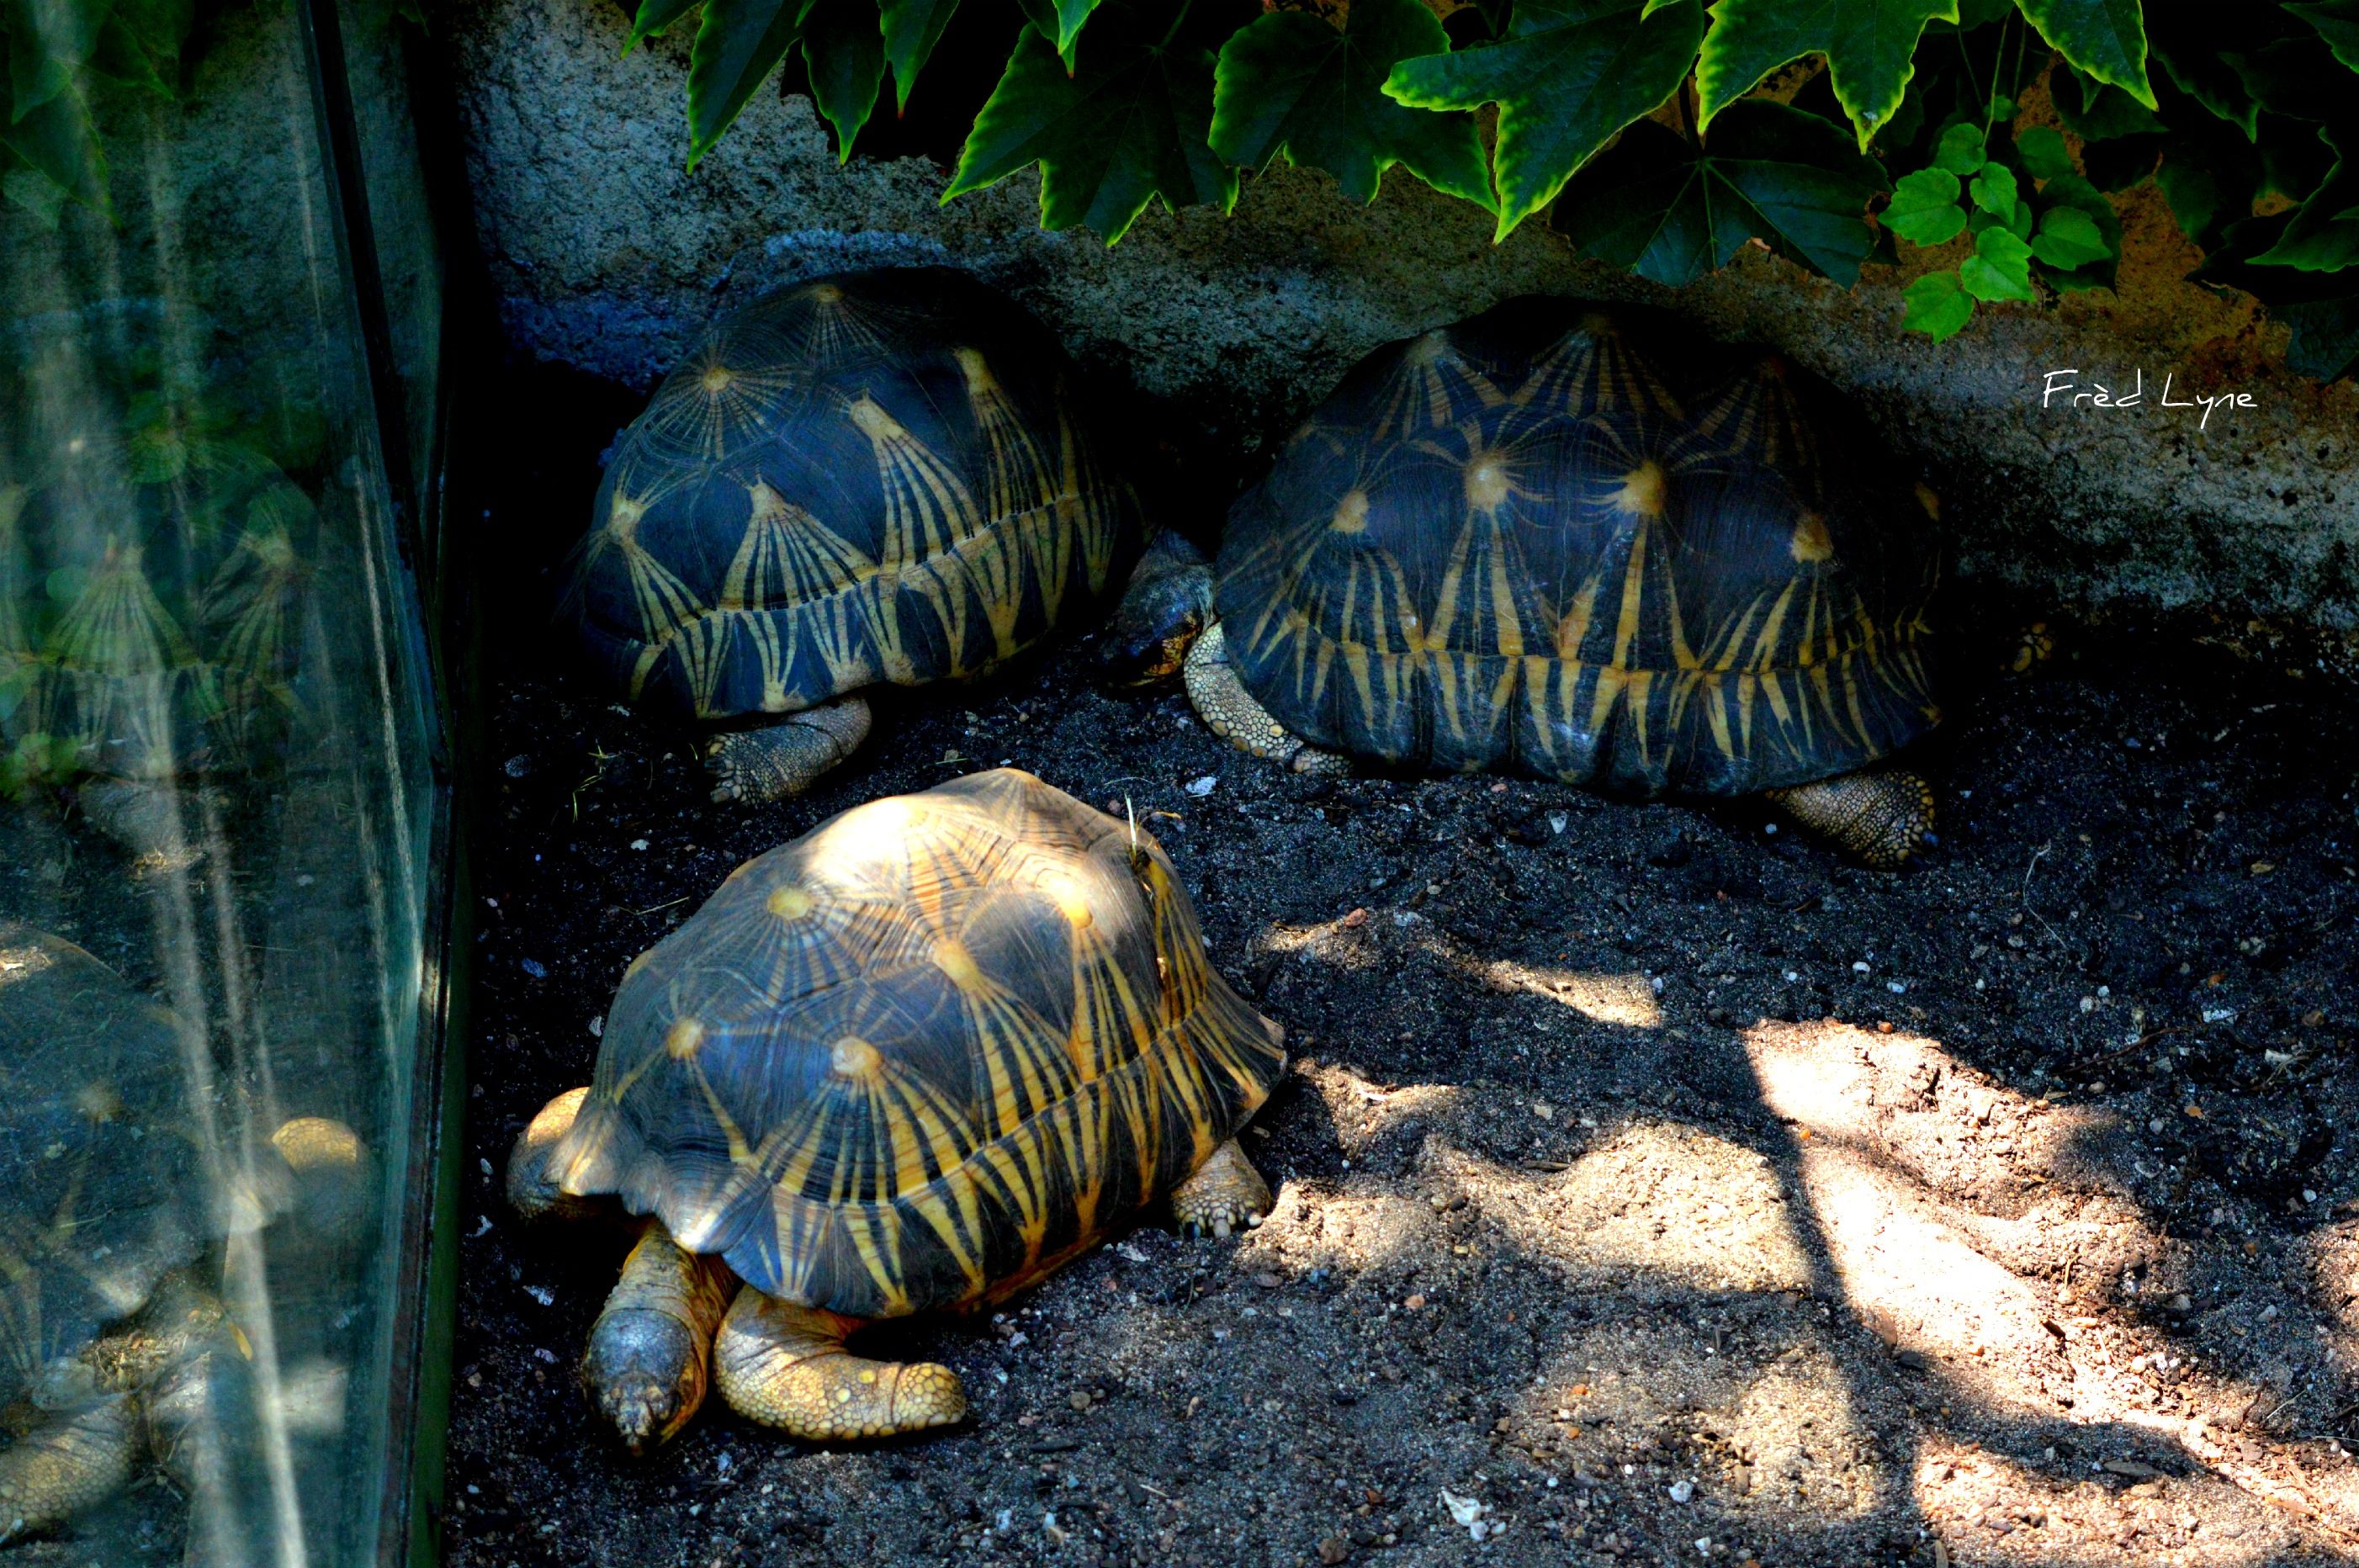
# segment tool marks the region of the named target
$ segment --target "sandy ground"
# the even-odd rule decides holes
[[[1101,694],[1086,644],[1068,644],[984,685],[889,699],[865,752],[810,798],[752,811],[708,806],[689,735],[638,720],[577,679],[533,608],[496,615],[476,887],[480,931],[449,1541],[453,1565],[1577,1563],[2265,1565],[2359,1562],[2359,1094],[2354,702],[2264,638],[2226,627],[2054,626],[2055,657],[2010,673],[2020,612],[1962,597],[1950,648],[1953,722],[1926,759],[1941,782],[1944,846],[1908,875],[1851,869],[1752,806],[1636,805],[1519,780],[1293,779],[1227,749],[1175,697]],[[529,1232],[500,1206],[495,1172],[531,1110],[590,1073],[597,1025],[624,967],[748,858],[854,802],[1006,761],[1093,800],[1135,801],[1180,866],[1223,969],[1289,1031],[1299,1061],[1245,1139],[1278,1196],[1267,1223],[1239,1240],[1183,1241],[1152,1218],[987,1320],[916,1323],[876,1336],[889,1353],[947,1361],[973,1397],[970,1425],[864,1451],[809,1448],[709,1409],[677,1443],[639,1463],[599,1439],[573,1369],[622,1243],[596,1228]],[[508,474],[485,534],[545,562],[587,493],[587,447]]]

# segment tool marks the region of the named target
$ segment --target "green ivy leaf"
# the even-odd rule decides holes
[[[623,51],[625,57],[647,38],[658,36],[699,4],[699,0],[642,0],[634,16],[633,24]],[[712,0],[715,5],[729,5],[733,0]],[[708,9],[706,21],[709,25],[712,16]]]
[[[897,108],[906,110],[910,90],[956,10],[958,0],[881,0],[881,30],[885,54],[895,81]]]
[[[1060,59],[1071,62],[1074,44],[1083,26],[1101,4],[1101,0],[1017,0],[1020,7],[1034,28],[1051,41]]]
[[[1975,252],[1960,265],[1959,282],[1966,291],[1981,301],[2017,300],[2029,301],[2037,299],[2029,279],[2030,246],[2009,229],[1993,226],[1975,237]]]
[[[1886,188],[1879,166],[1856,151],[1850,137],[1827,120],[1775,103],[1747,100],[1720,117],[1705,149],[1651,120],[1634,123],[1616,144],[1577,174],[1557,204],[1554,223],[1587,254],[1668,286],[1682,286],[1724,265],[1750,240],[1759,238],[1782,256],[1849,287],[1876,238],[1863,216],[1868,198]]]
[[[1343,29],[1305,12],[1270,12],[1236,31],[1221,49],[1216,69],[1210,146],[1224,160],[1259,170],[1282,151],[1290,160],[1328,169],[1353,201],[1373,201],[1384,170],[1397,162],[1437,189],[1488,207],[1492,200],[1485,155],[1471,114],[1409,108],[1386,95],[1382,88],[1394,65],[1403,59],[1447,52],[1450,41],[1440,24],[1420,0],[1354,0]]]
[[[1985,164],[1968,187],[1970,197],[1978,208],[2013,224],[2017,205],[2017,182],[2014,171],[2004,164],[1991,162]]]
[[[2088,142],[2161,131],[2166,127],[2151,110],[2118,87],[2093,81],[2068,68],[2060,68],[2051,78],[2054,103],[2063,125]]]
[[[1959,203],[1961,186],[1957,176],[1940,168],[1918,170],[1902,178],[1895,187],[1893,197],[1881,216],[1883,226],[1919,245],[1935,245],[1951,239],[1965,228],[1968,217]]]
[[[1957,274],[1942,271],[1925,275],[1909,284],[1903,293],[1905,307],[1902,328],[1927,333],[1937,343],[1946,341],[1964,327],[1973,315],[1973,299],[1962,289]]]
[[[2159,35],[2155,41],[2155,58],[2162,64],[2167,81],[2184,95],[2217,117],[2236,126],[2249,142],[2256,136],[2258,104],[2242,78],[2212,40],[2202,37],[2174,38],[2167,45]]]
[[[2051,209],[2040,219],[2038,232],[2030,241],[2031,254],[2047,266],[2069,272],[2089,262],[2102,260],[2113,254],[2093,220],[2086,213],[2070,206]]]
[[[1987,158],[1983,127],[1971,124],[1960,123],[1951,125],[1942,133],[1937,144],[1933,160],[1934,166],[1962,177],[1973,174],[1983,168]]]
[[[2286,363],[2297,372],[2326,380],[2359,374],[2359,275],[2303,270],[2287,266],[2255,267],[2253,259],[2279,245],[2293,215],[2289,212],[2249,219],[2230,226],[2194,276],[2203,282],[2240,289],[2254,295],[2292,331]]]
[[[2189,114],[2169,116],[2170,131],[2163,140],[2161,159],[2154,177],[2183,234],[2206,251],[2215,248],[2225,226],[2249,217],[2267,180],[2263,153],[2234,125],[2201,111],[2180,93],[2174,102],[2186,104]]]
[[[1169,29],[1142,5],[1109,7],[1076,52],[1076,69],[1069,75],[1051,40],[1028,25],[1020,35],[1001,80],[975,122],[944,200],[989,184],[1037,161],[1042,168],[1043,227],[1091,226],[1114,244],[1150,201],[1160,198],[1168,209],[1200,201],[1228,210],[1236,199],[1237,176],[1208,146],[1215,65],[1210,50],[1171,43]]]
[[[1387,93],[1405,104],[1423,109],[1473,109],[1490,102],[1500,106],[1492,176],[1497,194],[1495,237],[1500,239],[1553,199],[1571,175],[1617,131],[1663,103],[1687,75],[1704,27],[1701,0],[1672,0],[1645,13],[1636,0],[1520,0],[1512,12],[1507,37],[1495,44],[1402,60],[1385,83]]]
[[[2256,267],[2287,267],[2311,272],[2336,271],[2359,262],[2359,170],[2354,170],[2333,131],[2321,134],[2338,157],[2322,181],[2299,206],[2293,210],[2276,243],[2250,258]]]
[[[2320,0],[2310,4],[2288,4],[2283,10],[2309,23],[2328,45],[2336,58],[2347,68],[2359,72],[2359,0]]]
[[[2353,87],[2350,72],[2309,34],[2278,40],[2256,50],[2225,56],[2263,110],[2305,120],[2341,119],[2348,113],[2343,104]]]
[[[1899,106],[1914,69],[1912,56],[1928,20],[1958,21],[1957,0],[1719,0],[1696,71],[1701,119],[1705,123],[1757,85],[1770,71],[1808,54],[1825,55],[1835,96],[1853,122],[1862,151]]]
[[[2052,127],[2038,126],[2027,130],[2016,138],[2016,148],[2026,170],[2037,179],[2045,180],[2074,172],[2071,156],[2060,134]]]
[[[855,137],[871,114],[880,91],[886,64],[878,13],[873,0],[812,0],[802,23],[800,42],[814,104],[835,131],[840,163],[848,161]]]
[[[720,138],[759,86],[799,38],[802,20],[813,0],[708,0],[691,52],[688,86],[691,169]]]
[[[2106,247],[2106,257],[2102,263],[2085,264],[2068,276],[2052,277],[2049,280],[2059,288],[2071,289],[2092,287],[2113,287],[2124,240],[2119,218],[2111,201],[2088,180],[2074,173],[2051,178],[2040,191],[2041,201],[2051,210],[2067,206],[2092,219]]]
[[[2149,109],[2156,105],[2146,67],[2147,49],[2140,0],[2017,0],[2023,13],[2042,36],[2072,66],[2088,76],[2118,88]]]

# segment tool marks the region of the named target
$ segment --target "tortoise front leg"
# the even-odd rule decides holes
[[[580,1373],[583,1389],[633,1454],[642,1454],[670,1439],[694,1414],[706,1394],[712,1345],[736,1281],[720,1258],[692,1254],[680,1247],[660,1224],[650,1224],[631,1253],[592,1331]]]
[[[1919,774],[1901,768],[1883,768],[1846,774],[1794,788],[1768,791],[1771,800],[1797,821],[1875,869],[1897,869],[1920,847],[1933,843],[1935,800],[1930,783]]]
[[[1234,1138],[1221,1145],[1194,1173],[1172,1190],[1169,1202],[1175,1223],[1190,1236],[1208,1232],[1221,1238],[1257,1222],[1273,1205],[1272,1193]]]
[[[1250,754],[1283,764],[1295,772],[1338,775],[1351,771],[1349,758],[1311,746],[1285,729],[1247,690],[1226,655],[1224,629],[1216,622],[1199,636],[1188,653],[1182,669],[1183,681],[1193,707],[1212,732]]]
[[[941,1365],[882,1362],[851,1355],[842,1342],[860,1323],[828,1312],[790,1305],[749,1286],[740,1290],[722,1324],[715,1350],[717,1380],[724,1399],[739,1414],[810,1441],[842,1441],[874,1438],[952,1423],[965,1418],[968,1404],[956,1375]]]
[[[707,747],[707,764],[712,779],[712,799],[718,803],[762,804],[789,798],[810,788],[822,774],[844,761],[868,735],[871,720],[869,704],[856,694],[793,713],[766,726],[728,732],[715,738]]]
[[[133,1398],[127,1393],[103,1394],[70,1410],[55,1412],[0,1453],[0,1543],[53,1530],[114,1495],[126,1484],[141,1444]]]

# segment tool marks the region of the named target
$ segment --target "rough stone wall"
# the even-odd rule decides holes
[[[1674,296],[1580,258],[1537,223],[1494,247],[1484,215],[1397,172],[1372,209],[1345,202],[1322,173],[1285,169],[1248,181],[1235,215],[1152,211],[1111,251],[1086,233],[1042,234],[1030,177],[940,205],[946,173],[922,158],[840,166],[807,100],[765,92],[692,175],[683,169],[685,43],[667,39],[623,57],[624,14],[607,0],[478,0],[436,16],[457,77],[479,223],[509,333],[520,351],[632,383],[651,382],[716,312],[774,283],[857,262],[944,259],[975,269],[1025,299],[1087,363],[1119,371],[1200,438],[1236,453],[1288,427],[1366,349],[1528,291],[1659,299],[1722,334],[1767,340],[1855,394],[1944,496],[1961,573],[2006,579],[2071,605],[2206,606],[2277,617],[2347,640],[2359,636],[2359,388],[2320,386],[2284,369],[2285,333],[2245,301],[2181,281],[2192,258],[2150,187],[2122,199],[2130,242],[2118,293],[2084,293],[2055,306],[1985,308],[1963,334],[1939,347],[1899,332],[1901,275],[1883,268],[1845,292],[1760,252]],[[2143,368],[2146,405],[2125,409],[2040,406],[2045,372],[2070,368],[2124,391]],[[2159,407],[2166,372],[2175,397],[2242,390],[2258,406],[2214,412]]]

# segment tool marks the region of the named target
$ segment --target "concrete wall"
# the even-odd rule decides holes
[[[1087,233],[1042,234],[1030,176],[940,205],[946,172],[923,159],[838,163],[807,100],[765,91],[692,176],[683,169],[685,40],[660,41],[623,59],[624,13],[609,0],[478,0],[435,16],[458,76],[480,231],[517,349],[636,384],[652,380],[714,313],[771,284],[858,262],[944,258],[978,270],[1024,298],[1088,362],[1119,370],[1198,439],[1238,453],[1288,426],[1366,349],[1527,291],[1659,299],[1725,335],[1765,339],[1856,394],[1945,497],[1961,572],[2025,584],[2063,606],[2201,604],[2279,618],[2359,643],[2359,388],[2319,386],[2283,368],[2285,335],[2248,301],[2180,281],[2193,259],[2150,187],[2121,199],[2129,242],[2118,293],[2083,294],[2050,307],[1987,307],[1963,334],[1939,347],[1899,332],[1901,275],[1877,267],[1858,289],[1839,290],[1761,252],[1675,296],[1582,260],[1536,223],[1495,248],[1484,215],[1396,171],[1372,209],[1345,202],[1323,173],[1283,169],[1248,183],[1235,215],[1152,211],[1111,251]],[[2137,409],[2040,407],[2046,372],[2068,368],[2125,391],[2143,369],[2147,400]],[[2166,373],[2175,397],[2241,390],[2258,406],[2212,413],[2158,407]]]

